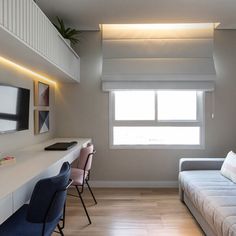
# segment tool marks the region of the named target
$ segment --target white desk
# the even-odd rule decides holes
[[[58,174],[60,168],[63,162],[68,161],[69,163],[73,162],[77,158],[78,158],[81,147],[85,146],[85,145],[92,140],[88,138],[86,139],[67,139],[62,138],[58,139],[54,139],[47,141],[43,143],[32,146],[26,148],[9,154],[16,157],[16,163],[5,166],[0,166],[0,224],[3,222],[17,210],[30,199],[33,189],[37,181],[43,178],[51,176]],[[74,147],[67,151],[44,151],[45,147],[57,142],[66,142],[69,141],[76,141],[79,143]]]

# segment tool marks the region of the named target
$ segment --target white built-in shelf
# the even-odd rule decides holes
[[[0,0],[0,55],[42,74],[48,75],[52,78],[65,82],[79,82],[80,78],[80,58],[59,33],[54,26],[33,0]]]

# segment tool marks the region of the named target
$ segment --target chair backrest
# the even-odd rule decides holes
[[[60,171],[58,175],[53,177],[43,179],[37,182],[33,191],[29,205],[27,215],[27,221],[34,223],[45,223],[50,222],[54,220],[59,217],[62,213],[66,197],[66,192],[69,181],[70,174],[71,170],[69,162],[65,162],[62,166]]]
[[[88,145],[80,150],[80,154],[79,158],[78,167],[80,169],[84,169],[82,170],[89,171],[91,169],[93,156],[94,154],[94,148],[93,144],[88,144]]]

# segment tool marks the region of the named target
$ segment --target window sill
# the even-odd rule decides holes
[[[199,150],[203,150],[205,149],[205,145],[110,145],[110,149],[127,149],[125,150],[136,149],[168,149],[172,150],[175,149],[177,150],[182,149],[190,149],[195,150],[193,149]]]

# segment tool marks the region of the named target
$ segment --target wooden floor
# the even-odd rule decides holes
[[[172,236],[180,235],[183,236],[202,236],[203,234],[201,230],[185,206],[179,200],[177,189],[93,189],[99,205],[94,205],[92,199],[86,189],[84,197],[92,221],[92,225],[88,225],[87,219],[78,198],[70,196],[68,196],[66,214],[66,226],[64,230],[65,236],[163,236],[161,235]],[[69,193],[75,193],[71,189]],[[54,234],[55,236],[59,234]]]

